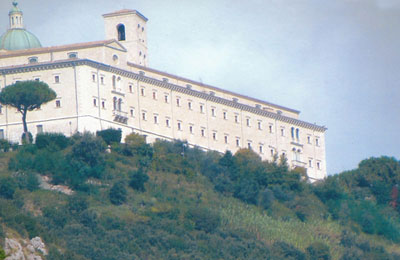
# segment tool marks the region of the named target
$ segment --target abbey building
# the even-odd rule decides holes
[[[29,130],[34,136],[41,132],[61,132],[69,136],[77,132],[94,131],[110,128],[121,129],[124,136],[133,132],[145,135],[150,143],[158,139],[176,139],[185,140],[191,145],[207,150],[215,150],[221,152],[228,150],[234,152],[241,148],[251,148],[265,160],[271,160],[276,156],[286,155],[290,167],[302,167],[307,169],[307,174],[311,180],[326,178],[325,139],[325,127],[305,122],[299,119],[299,111],[235,93],[174,75],[158,71],[148,66],[147,31],[147,18],[137,11],[127,9],[103,15],[105,26],[105,40],[100,41],[50,47],[42,47],[39,40],[24,28],[23,14],[15,1],[9,13],[9,29],[0,37],[0,88],[24,80],[36,80],[46,82],[57,94],[57,99],[44,105],[40,109],[28,113],[27,121]],[[6,138],[13,141],[19,141],[23,132],[20,114],[12,107],[4,106],[0,108],[0,138]]]

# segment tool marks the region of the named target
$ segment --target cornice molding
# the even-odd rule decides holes
[[[74,60],[68,60],[45,63],[30,64],[14,67],[0,68],[0,74],[5,75],[28,72],[55,69],[78,66],[88,66],[105,71],[153,85],[199,98],[212,102],[217,103],[255,114],[309,129],[320,132],[324,132],[328,129],[326,127],[313,124],[297,119],[277,114],[244,104],[205,93],[159,80],[121,69],[108,65],[87,59],[78,59]]]

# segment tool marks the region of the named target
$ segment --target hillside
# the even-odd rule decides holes
[[[100,138],[89,134],[77,135],[70,138],[55,134],[45,134],[37,137],[36,144],[21,146],[16,151],[0,153],[0,241],[3,246],[6,238],[25,241],[39,236],[46,245],[49,255],[39,254],[43,259],[287,259],[400,259],[400,202],[397,185],[400,179],[400,162],[393,158],[372,158],[361,162],[358,169],[330,177],[325,182],[315,185],[308,185],[301,170],[289,171],[284,158],[278,158],[273,162],[264,162],[250,150],[244,149],[233,155],[228,152],[223,155],[187,147],[184,143],[159,141],[151,145],[146,144],[143,138],[137,135],[129,135],[124,144],[120,145],[116,131],[99,133]],[[44,175],[55,185],[65,185],[74,191],[71,196],[48,188],[42,180]],[[107,150],[106,142],[111,144],[111,151]],[[8,145],[4,142],[1,147],[8,149]]]

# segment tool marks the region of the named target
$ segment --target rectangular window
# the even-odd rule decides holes
[[[223,119],[226,120],[227,120],[227,113],[225,110],[223,113]]]
[[[56,100],[56,107],[59,108],[61,107],[61,101],[60,100]]]
[[[238,123],[239,122],[238,117],[238,115],[235,115],[235,123]]]
[[[193,126],[189,126],[189,130],[192,135],[193,133]]]
[[[40,78],[35,78],[35,81],[40,81]]]
[[[205,129],[201,129],[201,136],[204,137],[205,137]]]
[[[37,128],[37,133],[43,133],[43,125],[38,125],[36,126]]]
[[[176,102],[176,103],[179,108],[180,104],[180,99],[178,98],[177,97]]]
[[[251,149],[251,142],[248,142],[248,149]]]
[[[146,112],[142,112],[142,118],[145,122],[146,120]]]
[[[132,108],[131,107],[130,112],[131,117],[134,117],[134,109]]]
[[[154,100],[158,99],[157,98],[157,94],[154,90],[152,94]]]
[[[101,77],[100,80],[101,80],[101,84],[104,85],[104,77]]]
[[[315,139],[316,145],[317,146],[319,146],[319,139],[317,138]]]
[[[164,98],[165,103],[169,103],[169,96],[167,95],[165,95]]]
[[[192,110],[192,101],[191,103],[189,100],[188,105],[189,110]]]
[[[96,75],[94,74],[92,74],[92,81],[95,82],[96,82]]]
[[[269,133],[273,133],[273,126],[271,125],[269,125]]]
[[[262,122],[260,121],[258,121],[258,129],[261,130],[262,130]]]
[[[261,144],[259,147],[259,153],[262,154],[263,154],[263,147]]]
[[[145,89],[143,88],[141,88],[141,96],[145,96]]]
[[[271,157],[275,156],[274,155],[274,150],[272,148],[270,151]]]
[[[2,114],[3,113],[2,106],[1,104],[0,106],[0,114]]]
[[[228,144],[228,135],[227,137],[225,134],[224,139],[225,144]]]
[[[309,167],[312,168],[312,160],[309,160]]]
[[[170,127],[170,120],[168,119],[166,119],[166,126],[169,127]]]
[[[240,147],[240,140],[238,137],[236,140],[236,146],[239,147]]]
[[[200,112],[203,113],[204,113],[204,105],[200,105]]]
[[[102,101],[102,108],[105,109],[105,101]]]
[[[218,140],[217,139],[217,133],[215,132],[213,132],[212,135],[214,141]]]
[[[311,137],[309,135],[307,138],[307,143],[310,144],[311,144]]]
[[[5,138],[4,134],[4,130],[2,129],[0,129],[0,139],[4,139]]]
[[[57,75],[54,77],[55,83],[59,83],[60,81],[60,77]]]
[[[320,162],[317,162],[317,169],[320,170],[321,168]]]
[[[248,117],[246,120],[246,124],[249,128],[250,126],[250,119]]]
[[[216,113],[215,108],[212,108],[211,110],[211,114],[214,118],[216,115]]]
[[[133,93],[133,86],[131,85],[129,85],[129,92],[132,93]]]
[[[158,116],[156,115],[154,115],[154,123],[157,124],[158,124]]]
[[[97,99],[93,99],[93,104],[96,108],[97,104]]]
[[[285,136],[285,129],[283,128],[281,128],[281,136]]]
[[[182,130],[181,122],[178,122],[177,127],[178,125],[178,130],[182,131],[180,130]]]

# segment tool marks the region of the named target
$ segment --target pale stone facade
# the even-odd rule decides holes
[[[0,88],[22,80],[39,80],[45,82],[57,92],[57,99],[28,114],[28,128],[34,136],[39,132],[61,132],[69,136],[77,132],[94,131],[110,128],[122,129],[123,137],[132,132],[146,135],[149,142],[159,139],[171,140],[176,139],[186,140],[190,145],[221,152],[228,150],[234,152],[241,148],[250,147],[264,159],[271,160],[275,154],[287,156],[290,167],[300,166],[307,169],[307,173],[311,180],[326,178],[325,137],[326,128],[299,120],[299,111],[244,96],[187,79],[155,70],[148,67],[146,27],[147,18],[135,10],[122,10],[117,12],[104,15],[106,40],[94,42],[53,47],[11,51],[0,51]],[[2,107],[0,113],[0,137],[19,142],[22,133],[21,116],[12,107]]]

